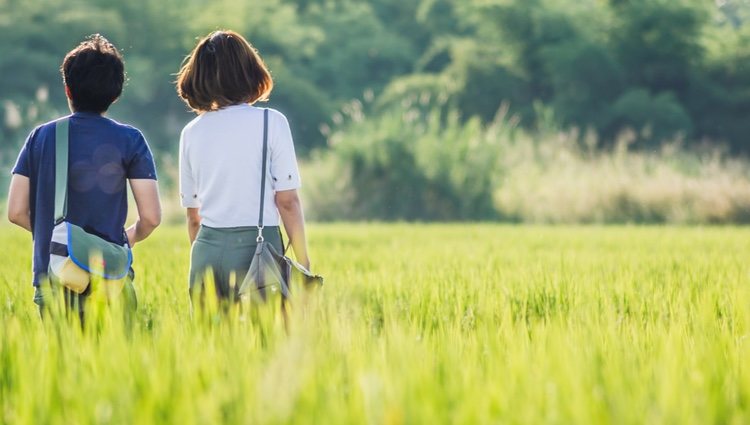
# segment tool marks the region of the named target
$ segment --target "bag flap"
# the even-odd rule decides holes
[[[107,279],[122,279],[127,275],[132,263],[132,252],[128,247],[109,242],[97,236],[88,233],[80,227],[67,222],[68,238],[67,244],[69,256],[74,263],[83,269]],[[91,264],[92,259],[101,263]]]
[[[321,275],[315,274],[311,272],[306,268],[297,262],[290,258],[284,255],[283,260],[289,265],[290,271],[290,277],[300,276],[302,280],[306,287],[317,286],[323,286],[324,279]]]

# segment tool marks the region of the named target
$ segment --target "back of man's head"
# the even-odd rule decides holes
[[[64,83],[68,89],[69,97],[73,110],[77,112],[87,112],[104,113],[121,94],[125,80],[125,75],[123,59],[117,48],[104,37],[98,34],[93,34],[66,55],[61,67],[61,71]]]

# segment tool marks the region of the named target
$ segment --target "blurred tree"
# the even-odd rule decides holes
[[[747,136],[750,132],[750,90],[750,24],[740,28],[728,27],[717,30],[712,39],[715,43],[709,45],[711,49],[710,54],[705,64],[691,75],[690,85],[684,96],[684,101],[695,122],[696,135],[702,138],[728,143],[734,152],[750,153],[750,141]]]
[[[750,0],[717,0],[716,3],[721,14],[724,20],[736,28],[750,22]]]
[[[670,1],[658,0],[620,0],[613,1],[616,20],[615,27],[612,32],[612,49],[619,57],[631,84],[644,87],[655,93],[669,91],[678,94],[684,91],[688,85],[690,70],[702,62],[704,50],[700,42],[700,35],[706,19],[705,9],[696,5],[695,1],[674,0]]]
[[[682,136],[689,136],[692,129],[692,121],[686,110],[682,106],[670,93],[664,93],[653,96],[645,89],[632,89],[621,96],[614,104],[611,109],[613,126],[618,129],[632,128],[638,133],[637,141],[641,147],[655,147],[661,142]]]
[[[379,91],[395,76],[404,74],[412,70],[415,54],[408,41],[385,27],[368,4],[360,1],[336,0],[323,3],[310,8],[306,21],[316,24],[325,29],[325,39],[320,45],[315,57],[307,63],[307,71],[315,84],[321,87],[335,99],[347,100],[360,97],[368,89]]]
[[[346,131],[336,131],[331,138],[333,143],[329,154],[343,166],[340,174],[350,182],[346,189],[352,192],[350,218],[372,218],[392,220],[464,220],[497,218],[492,199],[493,184],[499,170],[503,139],[512,128],[499,123],[486,128],[477,117],[464,123],[455,111],[425,108],[414,108],[412,104],[393,107],[370,119],[357,119],[357,113],[340,127]]]
[[[553,105],[561,125],[593,126],[600,129],[608,122],[607,105],[622,91],[622,71],[616,58],[609,52],[605,43],[606,26],[611,19],[607,12],[599,3],[591,1],[496,0],[458,9],[463,25],[473,27],[473,35],[464,42],[459,54],[453,56],[450,72],[463,84],[456,92],[457,107],[467,116],[476,115],[490,120],[503,102],[509,102],[511,112],[520,116],[527,125],[533,125],[537,119],[533,105],[539,101]]]
[[[604,45],[585,39],[577,39],[542,51],[547,74],[554,93],[551,103],[563,126],[591,127],[604,132],[611,124],[610,108],[623,90],[625,77],[620,64]]]

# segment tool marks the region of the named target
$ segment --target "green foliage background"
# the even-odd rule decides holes
[[[158,150],[172,150],[178,130],[191,116],[173,93],[172,77],[197,37],[219,28],[233,28],[246,35],[270,63],[278,84],[271,103],[289,115],[303,150],[325,144],[319,126],[328,122],[342,103],[363,96],[364,91],[427,90],[446,95],[465,118],[476,116],[491,120],[503,100],[522,116],[524,125],[533,125],[537,117],[531,105],[537,100],[552,105],[562,126],[592,127],[606,135],[614,135],[625,126],[650,130],[643,143],[656,143],[680,133],[691,139],[707,138],[729,142],[734,148],[745,151],[750,92],[748,5],[746,1],[654,0],[529,0],[401,0],[271,0],[262,2],[178,0],[116,2],[109,0],[39,1],[3,0],[0,4],[0,75],[0,102],[12,102],[20,108],[22,121],[3,125],[3,142],[17,147],[31,125],[66,110],[57,69],[64,54],[87,34],[102,32],[123,50],[131,83],[111,114],[142,127]],[[48,102],[38,93],[41,88],[49,93]],[[435,78],[447,84],[430,84]]]
[[[490,201],[502,180],[502,171],[493,166],[501,141],[488,140],[475,146],[473,155],[460,145],[474,142],[457,139],[494,125],[499,111],[512,126],[535,138],[553,139],[556,131],[575,132],[580,143],[594,140],[593,150],[608,151],[627,133],[628,149],[657,152],[667,143],[679,143],[681,148],[719,147],[732,156],[750,153],[750,3],[746,0],[337,0],[270,0],[259,2],[232,0],[135,0],[124,2],[108,0],[0,0],[0,165],[9,167],[26,135],[34,125],[67,112],[58,69],[64,54],[85,36],[99,31],[123,50],[130,80],[121,100],[114,105],[109,115],[140,127],[159,156],[167,186],[173,186],[171,169],[181,127],[194,116],[175,95],[173,76],[198,37],[218,28],[232,28],[244,34],[261,52],[273,72],[276,85],[269,104],[287,114],[292,125],[299,155],[313,159],[312,169],[327,167],[331,161],[313,161],[331,155],[350,172],[345,183],[355,191],[347,208],[351,212],[330,218],[429,219],[501,218],[509,216]],[[351,121],[352,105],[364,103],[361,119]],[[331,148],[337,139],[349,140],[349,148]],[[437,169],[436,164],[468,169],[472,172]],[[420,117],[427,121],[409,119],[415,106]],[[464,176],[473,187],[463,188]],[[431,212],[418,207],[429,203]]]

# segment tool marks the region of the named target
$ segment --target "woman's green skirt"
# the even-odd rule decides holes
[[[213,280],[217,297],[224,299],[238,300],[238,290],[248,270],[256,248],[258,232],[257,227],[213,228],[202,225],[192,246],[189,279],[189,286],[191,295],[198,291],[204,291],[207,279]],[[280,230],[279,226],[266,226],[263,230],[263,235],[266,241],[271,243],[281,253],[283,249]]]

